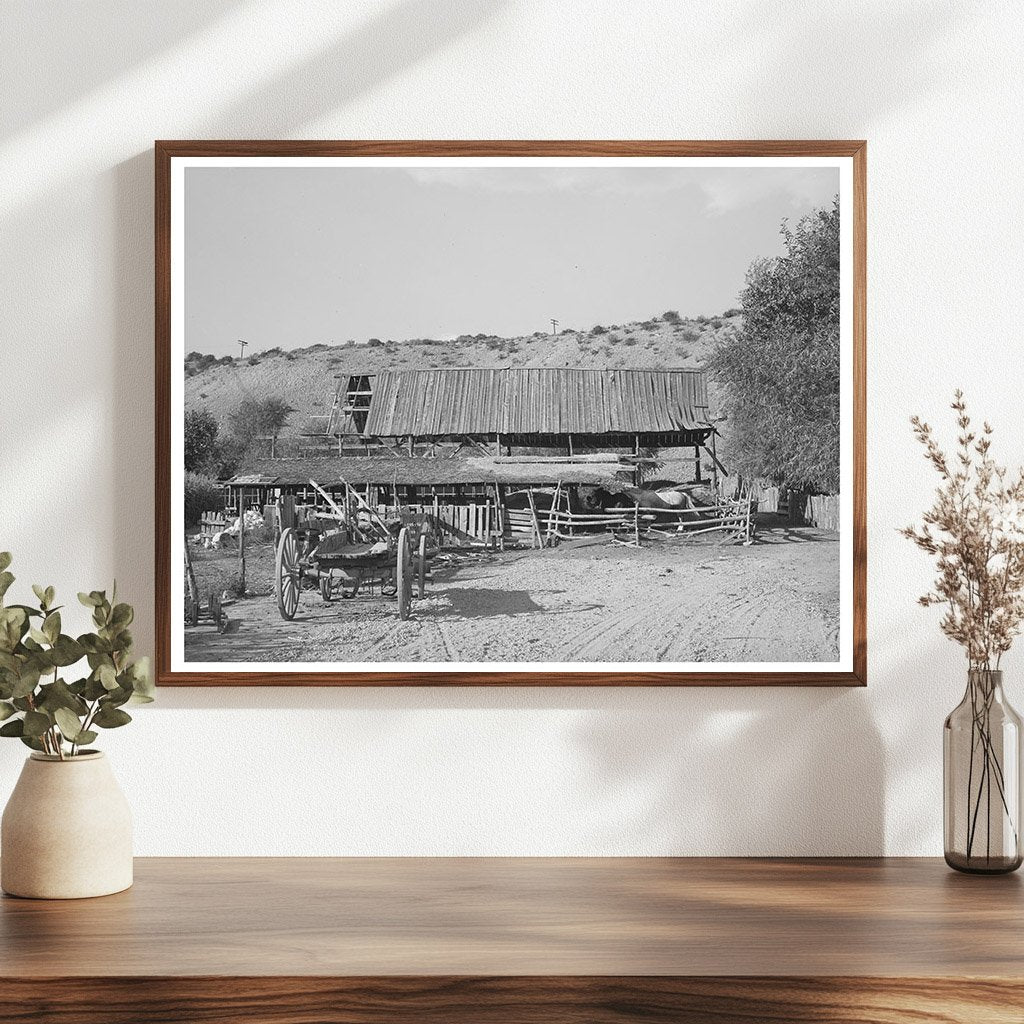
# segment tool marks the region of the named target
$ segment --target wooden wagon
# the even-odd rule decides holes
[[[415,527],[401,526],[396,536],[392,532],[372,543],[352,542],[345,530],[325,534],[294,527],[284,528],[278,542],[275,564],[275,594],[279,611],[284,619],[291,620],[296,614],[305,580],[314,580],[324,602],[331,602],[334,598],[353,599],[364,584],[378,583],[384,596],[397,596],[399,617],[404,621],[410,617],[414,582],[420,599],[424,597],[428,564],[436,549],[432,547],[427,530],[421,530],[414,542]]]

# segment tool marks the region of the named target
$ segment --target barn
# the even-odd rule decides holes
[[[556,488],[574,502],[589,488],[623,493],[640,485],[668,454],[687,468],[686,479],[698,483],[722,470],[716,454],[704,371],[689,369],[592,369],[527,367],[416,369],[351,375],[338,381],[330,413],[308,431],[320,447],[300,458],[256,459],[228,483],[229,503],[234,508],[271,503],[286,494],[314,502],[310,479],[332,494],[342,493],[346,482],[359,490],[373,506],[437,506],[509,505],[509,496],[529,491],[549,493]]]

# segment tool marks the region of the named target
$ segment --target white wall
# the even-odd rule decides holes
[[[0,8],[0,546],[14,550],[19,583],[54,582],[67,597],[116,577],[140,610],[139,645],[153,646],[152,142],[153,138],[868,138],[869,142],[869,689],[857,691],[802,689],[517,690],[169,689],[128,728],[104,738],[136,813],[139,854],[934,854],[941,851],[941,720],[960,695],[963,662],[912,598],[928,579],[928,565],[895,531],[927,503],[932,481],[907,429],[912,411],[939,421],[955,384],[996,424],[998,449],[1008,462],[1024,461],[1020,364],[1024,238],[1021,195],[1024,13],[1015,2],[738,2],[498,0],[350,2],[3,2]],[[25,751],[13,741],[0,745],[0,802],[5,801]],[[1024,667],[1019,653],[1009,659],[1010,694],[1024,709]]]

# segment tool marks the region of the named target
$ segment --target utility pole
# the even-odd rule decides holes
[[[559,321],[556,319],[551,319],[550,322],[552,326],[552,330],[551,332],[553,335],[558,333],[558,329]]]
[[[240,346],[240,359],[244,358],[244,349],[249,343],[243,340],[239,339],[238,343]]]

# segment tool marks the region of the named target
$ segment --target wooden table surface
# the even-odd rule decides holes
[[[303,859],[139,859],[133,889],[95,900],[50,902],[4,898],[0,903],[0,1011],[47,996],[49,1016],[0,1019],[98,1022],[186,1020],[214,999],[216,1021],[502,1021],[746,1021],[896,1022],[907,1018],[893,1013],[936,1009],[935,1021],[1024,1021],[1024,892],[1021,876],[961,876],[933,859]]]

